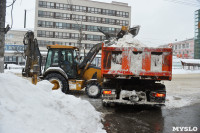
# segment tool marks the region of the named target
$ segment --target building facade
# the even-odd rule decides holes
[[[195,39],[194,54],[194,58],[196,59],[200,59],[200,9],[196,11],[195,12]]]
[[[96,2],[98,1],[82,0],[36,0],[35,25],[35,34],[38,40],[38,43],[41,50],[50,44],[52,45],[56,44],[67,45],[71,45],[76,46],[80,48],[89,50],[93,45],[105,39],[104,35],[98,31],[98,28],[102,29],[103,31],[111,34],[115,34],[119,32],[122,26],[129,26],[131,22],[131,7],[126,3],[114,2],[110,3]]]
[[[7,64],[24,64],[25,62],[23,55],[24,51],[23,39],[25,34],[27,31],[11,30],[12,31],[8,31],[8,32],[5,36],[5,50],[4,63]]]
[[[192,39],[187,39],[183,41],[179,41],[174,43],[172,43],[165,45],[160,46],[160,47],[164,47],[167,48],[172,47],[173,49],[173,55],[179,57],[177,58],[188,59],[194,59],[194,38],[190,38]]]

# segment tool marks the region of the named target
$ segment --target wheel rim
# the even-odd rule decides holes
[[[88,93],[92,96],[94,96],[98,94],[99,90],[98,86],[94,85],[90,86],[88,89]]]
[[[55,86],[51,89],[53,90],[57,90],[62,88],[62,84],[60,80],[56,79],[51,79],[50,82]]]

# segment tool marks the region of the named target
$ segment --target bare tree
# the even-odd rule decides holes
[[[82,49],[82,42],[83,38],[85,35],[85,33],[83,31],[83,23],[82,25],[83,22],[83,17],[82,17],[81,21],[80,19],[79,22],[75,19],[77,18],[73,18],[74,14],[74,11],[71,9],[72,18],[76,23],[78,25],[79,37],[77,41],[78,46],[79,50],[78,60],[79,58],[80,60],[80,53]],[[73,5],[72,1],[71,0],[67,0],[67,2],[69,5]],[[83,15],[84,16],[86,16],[87,12]]]

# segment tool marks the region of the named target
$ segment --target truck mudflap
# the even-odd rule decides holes
[[[166,93],[165,91],[154,91],[148,92],[140,91],[130,90],[132,91],[126,90],[121,90],[119,94],[117,94],[115,89],[104,89],[102,95],[102,101],[104,105],[107,104],[119,104],[136,105],[165,105],[165,101]]]

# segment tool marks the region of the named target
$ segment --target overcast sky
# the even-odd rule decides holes
[[[194,12],[200,8],[200,4],[200,0],[178,0],[181,1],[185,1],[191,3],[197,3],[193,6],[188,4],[180,3],[176,3],[172,0],[115,0],[113,1],[128,3],[132,8],[132,14],[131,18],[132,24],[130,25],[140,25],[141,27],[140,31],[137,37],[140,41],[149,46],[156,46],[173,42],[176,40],[180,41],[185,39],[194,37]],[[24,25],[24,9],[28,10],[27,13],[27,28],[33,29],[34,27],[35,4],[35,0],[17,0],[14,6],[13,11],[13,17],[14,15],[13,21],[14,21],[13,25],[13,29],[18,29],[22,30]],[[6,13],[6,24],[11,24],[11,8],[7,8]],[[95,1],[110,2],[113,0],[96,0]],[[11,0],[7,0],[7,6],[13,1]],[[195,6],[198,4],[199,6]]]

